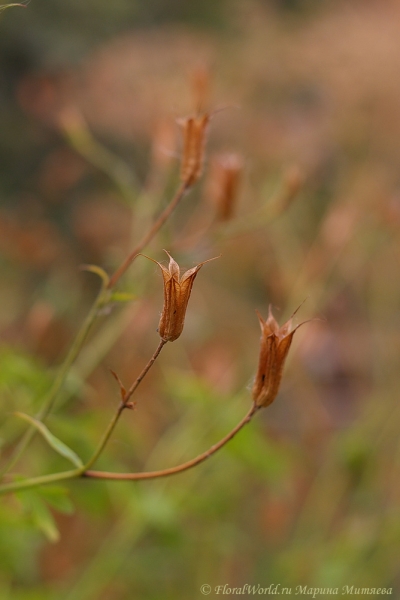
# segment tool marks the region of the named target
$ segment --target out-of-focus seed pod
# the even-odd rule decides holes
[[[180,176],[182,181],[188,186],[192,186],[198,180],[202,173],[204,162],[205,145],[207,129],[210,118],[210,116],[207,112],[206,114],[187,117],[183,119],[179,119],[178,123],[182,126],[183,134],[183,145]]]
[[[207,187],[207,193],[215,208],[217,220],[222,221],[227,221],[231,219],[234,213],[235,206],[238,196],[243,171],[244,161],[242,156],[236,153],[227,153],[215,156],[211,164],[209,183]]]

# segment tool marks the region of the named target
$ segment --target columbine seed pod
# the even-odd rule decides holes
[[[272,313],[270,306],[268,319],[265,322],[257,311],[261,329],[261,337],[258,369],[252,390],[253,399],[257,406],[261,407],[265,407],[271,404],[278,394],[283,372],[284,364],[290,348],[294,334],[299,327],[304,323],[299,324],[296,328],[290,331],[293,316],[280,328]]]
[[[234,206],[238,195],[243,169],[244,160],[239,154],[233,153],[227,153],[216,156],[212,163],[210,177],[209,190],[210,198],[215,206],[218,221],[226,221],[232,218],[234,210]]]
[[[183,146],[181,168],[180,176],[182,181],[189,186],[193,185],[200,177],[203,169],[205,144],[207,127],[211,116],[207,112],[206,114],[189,117],[178,121],[183,129]]]
[[[164,305],[160,320],[158,332],[161,338],[165,341],[175,341],[181,334],[183,329],[186,311],[194,280],[201,267],[207,262],[215,258],[210,259],[199,264],[193,268],[187,271],[181,276],[179,266],[166,250],[170,260],[168,268],[155,261],[161,269],[164,283]]]

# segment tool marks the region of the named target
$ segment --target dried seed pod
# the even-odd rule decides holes
[[[269,316],[265,322],[257,312],[259,319],[262,333],[261,338],[258,371],[253,385],[252,392],[253,399],[257,406],[261,407],[265,407],[271,404],[276,397],[279,390],[283,372],[284,364],[288,354],[292,341],[295,332],[304,322],[300,324],[290,332],[293,315],[284,325],[280,327],[272,314],[271,306],[269,310]]]
[[[164,304],[158,329],[160,337],[165,341],[175,341],[181,334],[183,329],[187,306],[189,300],[195,277],[202,266],[214,258],[210,259],[199,264],[181,275],[179,266],[166,250],[170,260],[168,269],[157,261],[152,261],[157,263],[161,269],[164,283]]]
[[[234,211],[235,203],[237,199],[243,170],[244,160],[239,154],[233,153],[227,153],[216,156],[212,162],[208,192],[211,200],[215,207],[218,221],[226,221],[232,218]]]
[[[178,121],[183,130],[183,146],[180,177],[182,181],[189,186],[193,185],[201,176],[203,168],[206,136],[207,128],[210,118],[209,113],[185,118]]]

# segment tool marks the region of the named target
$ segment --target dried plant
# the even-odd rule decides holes
[[[104,450],[122,413],[127,409],[135,408],[134,394],[167,343],[177,340],[183,332],[186,312],[194,281],[202,266],[211,259],[202,262],[182,274],[179,265],[167,251],[169,262],[168,268],[154,259],[150,259],[160,267],[163,279],[164,303],[158,329],[160,341],[154,353],[137,378],[126,388],[118,374],[112,371],[120,390],[120,403],[92,456],[85,463],[69,448],[51,434],[44,423],[51,411],[72,365],[78,355],[99,312],[112,301],[115,287],[132,263],[155,237],[188,191],[199,181],[204,167],[206,137],[211,115],[205,111],[207,84],[203,71],[195,79],[196,114],[179,121],[182,127],[183,137],[180,172],[180,183],[175,195],[162,211],[154,219],[137,244],[111,276],[98,266],[84,267],[100,276],[102,284],[99,294],[81,329],[78,333],[38,414],[34,417],[17,413],[30,423],[30,428],[15,449],[8,463],[3,469],[3,478],[25,452],[35,432],[39,432],[53,448],[74,464],[73,470],[0,484],[0,494],[26,489],[63,480],[81,477],[126,480],[150,479],[174,474],[196,466],[221,448],[239,432],[251,419],[258,409],[269,405],[276,397],[282,377],[283,367],[296,328],[290,332],[291,319],[280,328],[271,313],[265,322],[260,318],[262,335],[259,365],[253,389],[253,403],[244,418],[223,438],[209,449],[193,459],[180,465],[158,471],[133,473],[113,473],[90,470]],[[126,168],[118,159],[102,149],[89,131],[86,122],[76,109],[70,107],[59,114],[57,122],[71,144],[90,161],[106,172],[126,198],[130,196],[129,184],[118,177]],[[220,220],[232,219],[240,180],[243,169],[243,159],[236,153],[228,153],[220,156],[214,163],[214,200]],[[292,193],[296,183],[289,185]]]
[[[259,364],[252,391],[253,400],[258,407],[267,407],[274,401],[278,393],[283,373],[284,366],[294,335],[297,330],[303,323],[291,330],[293,315],[285,324],[280,327],[274,317],[270,306],[268,319],[264,321],[260,314],[257,312],[261,328],[261,336],[259,360]]]

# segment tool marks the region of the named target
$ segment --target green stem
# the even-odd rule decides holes
[[[20,481],[7,483],[0,486],[0,495],[29,489],[43,485],[54,483],[63,480],[75,478],[83,475],[82,469],[75,469],[73,470],[67,471],[27,479]]]
[[[127,408],[124,402],[121,402],[116,412],[112,418],[108,426],[101,439],[97,448],[91,457],[85,465],[84,468],[85,471],[91,467],[96,461],[104,449],[110,438],[113,432],[124,409]]]
[[[82,326],[73,342],[71,347],[56,377],[44,403],[36,418],[39,420],[44,420],[51,411],[53,407],[58,394],[68,374],[71,367],[78,355],[96,318],[98,311],[105,302],[107,295],[103,287],[91,308]]]
[[[71,367],[77,357],[84,342],[93,324],[99,309],[104,302],[106,294],[103,286],[100,292],[90,311],[87,316],[59,370],[55,379],[45,399],[42,407],[35,417],[38,421],[44,421],[53,408],[55,402],[59,392],[65,381]],[[36,432],[36,428],[30,427],[22,438],[11,458],[1,471],[0,476],[2,476],[14,467],[26,449]]]
[[[254,415],[260,408],[254,402],[252,407],[242,420],[223,438],[206,451],[194,458],[177,466],[161,470],[138,473],[117,473],[87,470],[89,465],[93,464],[101,452],[108,440],[113,430],[124,407],[120,407],[108,427],[98,448],[88,463],[84,467],[73,470],[33,478],[22,481],[0,485],[0,495],[4,494],[28,489],[42,485],[53,483],[63,480],[81,477],[114,480],[134,480],[153,479],[173,475],[187,470],[194,467],[203,462],[227,444],[245,425],[249,423]]]
[[[137,180],[129,166],[120,158],[114,154],[95,139],[89,129],[85,128],[81,128],[77,130],[65,129],[63,130],[69,142],[76,151],[90,163],[108,176],[129,206],[132,206],[132,203],[138,195],[138,184]]]
[[[85,466],[76,470],[28,479],[22,482],[11,483],[0,486],[0,495],[9,492],[55,482],[64,479],[80,476],[93,465],[103,451],[113,432],[124,409],[128,408],[128,402],[154,363],[166,343],[164,340],[161,340],[155,352],[125,395],[102,437],[97,448]],[[16,453],[9,465],[12,466],[17,461],[36,431],[33,427],[27,431],[22,441],[19,450],[20,454]],[[43,420],[50,410],[52,405],[48,401],[37,417],[39,420]],[[85,340],[82,334],[84,326],[77,337],[65,362],[66,364],[72,354],[72,350],[77,344],[78,340]],[[98,307],[101,303],[99,299],[103,297],[103,289],[94,306]],[[89,317],[93,311],[90,312],[85,323],[89,323]],[[65,364],[63,364],[63,372],[65,369]],[[22,447],[22,442],[26,443]]]

